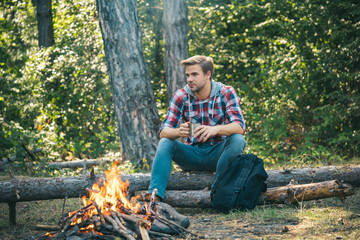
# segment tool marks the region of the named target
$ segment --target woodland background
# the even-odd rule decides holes
[[[216,66],[213,80],[234,86],[241,99],[243,111],[247,125],[247,146],[245,152],[252,152],[263,158],[267,166],[293,164],[336,164],[359,159],[360,99],[359,53],[360,39],[360,6],[356,0],[332,1],[309,0],[291,1],[280,0],[266,1],[195,0],[187,1],[189,28],[188,40],[190,56],[200,54],[213,56]],[[52,0],[52,8],[55,44],[50,47],[38,48],[36,10],[31,1],[2,0],[0,6],[0,159],[15,155],[20,156],[25,153],[23,145],[30,150],[38,148],[43,149],[35,163],[34,174],[54,174],[37,167],[52,161],[70,160],[76,158],[98,158],[117,155],[120,151],[119,130],[116,121],[95,0]],[[162,22],[163,6],[160,0],[138,0],[137,3],[144,55],[150,74],[160,120],[164,118],[167,106],[164,61],[164,44]],[[19,158],[19,165],[25,167],[26,159]],[[146,170],[149,165],[145,164],[139,167]]]

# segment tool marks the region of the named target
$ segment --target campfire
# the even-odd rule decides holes
[[[120,236],[123,239],[150,239],[150,237],[166,237],[170,238],[170,234],[177,234],[185,237],[187,233],[194,234],[185,229],[190,225],[188,218],[178,213],[171,207],[164,203],[153,202],[157,190],[153,192],[149,201],[138,202],[140,196],[133,197],[128,200],[129,181],[123,182],[120,177],[120,171],[114,163],[112,168],[106,172],[106,179],[99,181],[93,185],[91,189],[87,189],[90,197],[82,196],[83,207],[76,211],[68,212],[62,216],[59,223],[60,227],[59,231],[55,233],[47,233],[46,236],[39,238],[39,240],[46,239],[58,240],[63,239],[115,239]]]

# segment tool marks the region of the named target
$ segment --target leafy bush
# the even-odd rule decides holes
[[[8,106],[1,115],[5,115],[4,123],[6,139],[2,143],[6,149],[13,149],[18,145],[20,139],[32,147],[41,147],[47,150],[50,158],[58,159],[60,155],[74,155],[78,157],[99,157],[107,150],[118,146],[115,127],[115,120],[113,114],[113,105],[107,76],[100,30],[96,13],[95,1],[83,1],[74,3],[73,1],[55,1],[53,5],[55,41],[55,45],[45,49],[39,49],[35,41],[24,47],[26,51],[26,58],[19,66],[14,75],[7,74],[9,80],[7,85],[12,92],[17,86],[15,97],[19,98],[14,107],[14,113],[10,114]],[[25,19],[29,25],[27,30],[35,32],[36,18]],[[11,91],[3,92],[6,105],[10,102]],[[14,1],[15,12],[19,13],[21,5]],[[21,56],[23,49],[15,49],[13,54]],[[26,14],[33,14],[35,9],[28,3],[29,10]],[[13,141],[9,141],[12,134],[17,135]],[[16,119],[13,125],[10,124]]]
[[[355,0],[348,0],[339,2],[305,1],[290,2],[282,0],[266,1],[205,1],[188,1],[190,55],[201,54],[213,56],[216,64],[214,79],[235,87],[242,100],[242,105],[247,124],[248,151],[252,151],[271,163],[303,161],[312,162],[322,160],[337,161],[359,155],[360,130],[359,51],[360,40],[358,25],[360,6]],[[55,45],[44,50],[37,47],[36,12],[30,0],[24,1],[7,0],[0,3],[0,53],[1,66],[0,97],[0,158],[23,152],[22,143],[31,148],[42,147],[47,154],[46,159],[57,159],[68,155],[78,157],[98,157],[111,150],[119,151],[113,107],[105,63],[102,43],[94,0],[73,1],[67,0],[53,1]],[[164,76],[163,43],[161,26],[162,4],[160,0],[145,1],[139,0],[139,20],[142,28],[144,53],[149,67],[160,115],[165,115],[167,105]]]
[[[190,39],[192,55],[197,54],[211,55],[217,63],[215,79],[236,87],[240,96],[248,128],[247,135],[249,150],[254,152],[267,159],[287,160],[291,157],[320,151],[350,157],[358,156],[360,114],[359,107],[359,66],[359,34],[356,26],[360,11],[355,1],[336,2],[310,1],[291,2],[280,0],[269,2],[260,1],[242,2],[234,2],[227,4],[207,2],[190,7],[191,28]]]

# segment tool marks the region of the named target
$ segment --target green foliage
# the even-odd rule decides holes
[[[49,154],[47,158],[59,159],[59,155],[73,155],[79,157],[99,157],[111,148],[118,147],[115,128],[116,124],[113,114],[113,105],[107,76],[100,30],[96,13],[95,1],[86,1],[76,2],[63,0],[53,2],[54,29],[56,42],[54,46],[44,49],[38,49],[36,41],[29,42],[21,48],[15,49],[10,53],[6,48],[10,43],[4,42],[4,48],[8,55],[17,57],[25,55],[24,60],[17,64],[11,63],[3,69],[10,71],[12,67],[17,67],[12,75],[6,74],[8,89],[2,92],[5,107],[1,113],[3,117],[3,132],[5,139],[1,142],[8,151],[2,153],[7,157],[22,142],[31,147],[42,147]],[[24,16],[34,15],[35,9],[27,2],[28,11],[20,12],[22,5],[15,1],[13,1],[14,12],[24,14],[23,18],[9,17],[6,21],[7,25],[15,19],[19,21],[28,28],[27,34],[36,31],[36,19]],[[17,37],[24,41],[24,36]],[[7,28],[4,22],[3,29]]]
[[[26,30],[29,29],[34,29],[36,25],[36,19],[34,15],[34,9],[29,2],[17,2],[10,0],[0,2],[0,27],[1,31],[0,40],[0,105],[0,159],[5,156],[19,152],[21,148],[21,141],[25,141],[30,140],[23,136],[28,134],[28,129],[31,124],[32,119],[24,114],[19,106],[30,102],[27,96],[28,91],[23,91],[21,83],[17,81],[22,75],[20,71],[22,67],[28,59],[27,50],[34,44],[36,39],[34,33]]]
[[[234,86],[242,99],[242,105],[247,123],[247,137],[249,150],[258,154],[269,161],[273,159],[283,160],[306,153],[315,154],[320,151],[349,157],[358,156],[360,115],[359,106],[359,61],[359,33],[357,25],[360,12],[360,6],[353,1],[342,1],[341,3],[317,1],[303,1],[293,2],[278,0],[269,2],[261,1],[233,2],[228,4],[209,2],[194,4],[190,9],[190,46],[191,54],[210,54],[216,61],[215,79]]]
[[[138,0],[139,15],[139,19],[141,27],[142,35],[144,56],[147,64],[149,68],[151,79],[154,91],[156,98],[156,103],[160,116],[163,120],[166,114],[166,109],[168,105],[166,97],[166,88],[164,68],[164,43],[163,39],[162,18],[163,14],[162,5],[162,1],[158,0]]]
[[[216,64],[214,79],[233,86],[240,95],[247,124],[247,150],[257,154],[271,164],[285,163],[316,163],[325,159],[334,162],[359,156],[360,129],[359,62],[360,33],[358,24],[360,5],[354,0],[335,2],[311,1],[307,0],[292,2],[282,0],[266,1],[215,1],[188,1],[190,55],[201,54],[213,56]],[[67,0],[53,0],[55,46],[41,50],[37,46],[36,11],[30,0],[24,1],[7,0],[0,3],[0,58],[1,62],[0,91],[0,158],[23,153],[22,143],[30,148],[41,147],[46,150],[46,159],[57,159],[66,156],[97,157],[111,150],[119,151],[113,107],[104,58],[104,54],[94,0],[71,1]],[[139,18],[143,34],[143,49],[151,76],[159,112],[162,117],[166,112],[166,89],[164,77],[164,45],[161,25],[162,13],[162,0],[138,0]]]

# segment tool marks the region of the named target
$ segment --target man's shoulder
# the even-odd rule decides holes
[[[220,93],[224,95],[235,94],[236,94],[236,93],[233,87],[228,85],[223,85],[221,89],[220,88]]]
[[[188,94],[184,88],[180,88],[182,89],[179,89],[176,91],[175,92],[173,95],[174,97],[178,97],[182,98],[187,97]]]
[[[188,95],[184,88],[180,88],[182,89],[178,89],[177,92],[176,90],[172,97],[173,100],[178,101],[182,101],[187,99]]]
[[[186,95],[187,93],[185,89],[184,88],[180,88],[182,89],[177,89],[179,90],[175,91],[175,94],[182,95]]]

